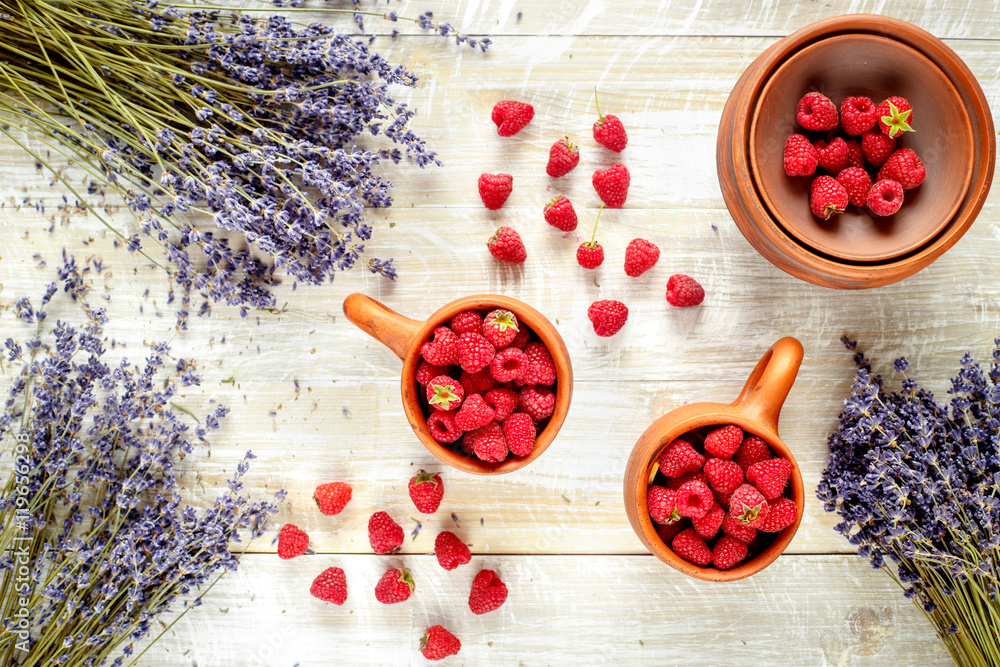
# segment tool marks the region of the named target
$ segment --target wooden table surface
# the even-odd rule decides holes
[[[0,142],[1,303],[43,290],[63,247],[81,257],[100,256],[113,270],[98,286],[110,295],[111,333],[136,356],[145,341],[171,339],[176,355],[200,360],[206,380],[182,398],[195,411],[214,397],[233,408],[210,449],[183,462],[185,492],[199,506],[211,502],[246,449],[256,452],[247,485],[260,497],[284,487],[289,495],[265,537],[252,543],[237,573],[228,575],[141,660],[147,665],[423,665],[417,646],[426,626],[440,622],[460,637],[464,648],[446,664],[485,665],[639,664],[704,665],[949,665],[928,623],[887,577],[856,556],[813,495],[854,368],[839,338],[851,334],[886,371],[896,355],[907,354],[914,376],[943,396],[965,350],[985,360],[999,331],[1000,229],[996,193],[965,237],[931,267],[897,284],[867,291],[835,291],[799,281],[771,266],[743,239],[723,203],[715,168],[715,132],[727,95],[745,67],[774,40],[816,19],[851,12],[889,13],[938,35],[964,59],[997,109],[1000,6],[984,0],[928,3],[665,0],[604,1],[416,0],[387,5],[410,17],[427,9],[472,34],[491,34],[496,44],[484,55],[406,26],[395,41],[383,35],[391,27],[372,19],[376,49],[421,75],[419,87],[395,92],[420,110],[411,127],[442,155],[442,169],[392,168],[394,207],[370,213],[376,231],[368,251],[397,261],[397,283],[356,270],[323,287],[279,288],[291,313],[245,318],[223,304],[177,333],[163,274],[113,246],[98,220],[57,211],[63,191],[10,141]],[[796,336],[806,354],[781,416],[781,435],[798,458],[807,490],[806,515],[787,552],[764,572],[738,583],[712,584],[687,578],[648,555],[627,523],[621,479],[634,442],[652,420],[687,401],[732,401],[760,355],[781,336]],[[398,358],[345,320],[340,303],[358,290],[417,320],[462,294],[501,293],[529,302],[555,322],[569,348],[576,377],[572,407],[559,437],[542,457],[525,469],[493,479],[473,476],[440,465],[414,437],[400,407]],[[444,502],[395,556],[373,556],[365,534],[369,514],[384,509],[409,531],[417,514],[406,494],[407,479],[420,468],[440,471],[447,487]],[[620,159],[633,174],[626,208],[605,211],[599,234],[608,259],[595,273],[577,267],[574,254],[597,211],[589,174]],[[497,612],[475,617],[466,602],[471,579],[483,567],[496,570],[510,589],[508,602]],[[601,90],[601,110],[621,116],[630,136],[621,158],[593,143],[594,85]],[[534,104],[536,118],[515,138],[499,138],[489,117],[492,105],[505,97]],[[614,338],[597,338],[585,314],[592,300],[622,299],[631,309],[627,326]],[[486,252],[485,241],[500,223],[520,230],[529,252],[522,267],[501,266]],[[408,602],[387,607],[375,601],[372,588],[387,566],[411,568],[417,591]],[[342,608],[312,599],[307,591],[314,576],[330,565],[346,570],[350,594]],[[555,181],[543,173],[549,145],[565,135],[582,145],[582,163],[570,176]],[[634,280],[621,270],[624,247],[636,236],[652,240],[664,251],[655,269]],[[473,563],[447,573],[433,559],[434,536],[451,529],[472,546]],[[513,173],[515,190],[502,211],[485,211],[475,189],[480,172]],[[674,273],[690,273],[708,293],[701,307],[675,310],[664,301],[665,281]],[[320,515],[310,497],[318,483],[349,481],[355,496],[341,516]],[[287,561],[276,558],[272,537],[288,521],[308,531],[315,554]],[[564,236],[542,221],[542,206],[558,193],[571,197],[581,218],[580,229]],[[123,228],[135,228],[128,212],[112,215]],[[14,318],[9,309],[1,314],[5,338]],[[348,30],[349,19],[326,17]]]

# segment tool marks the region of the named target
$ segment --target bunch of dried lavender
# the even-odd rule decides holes
[[[957,666],[1000,666],[1000,602],[997,597],[1000,580],[1000,337],[996,340],[988,373],[966,354],[948,392],[953,396],[948,405],[939,404],[931,393],[906,376],[908,362],[897,358],[893,369],[902,376],[901,392],[887,392],[880,376],[872,374],[870,364],[854,342],[844,338],[859,368],[836,431],[829,437],[830,455],[817,492],[827,511],[837,512],[843,520],[836,527],[874,567],[888,572],[930,620]]]
[[[239,565],[237,554],[229,550],[242,531],[258,537],[276,507],[270,502],[252,502],[242,491],[242,480],[253,456],[249,451],[228,482],[228,489],[202,512],[186,504],[179,488],[177,461],[192,453],[229,410],[219,405],[193,429],[174,401],[176,388],[200,383],[191,360],[178,359],[173,370],[168,368],[169,347],[156,343],[141,363],[109,359],[104,343],[105,312],[87,304],[87,270],[67,258],[57,274],[60,280],[49,285],[36,310],[28,299],[19,299],[13,307],[19,319],[36,327],[33,335],[23,343],[7,338],[5,367],[12,384],[0,418],[5,474],[0,508],[0,664],[26,666],[122,664],[132,652],[132,642],[145,638],[159,615],[204,584]],[[61,321],[51,324],[45,311],[60,287],[83,308],[87,321],[80,328]],[[200,598],[184,601],[184,611],[200,603]]]
[[[421,167],[441,163],[409,126],[415,112],[390,96],[390,85],[414,86],[418,78],[369,49],[368,45],[321,23],[301,26],[282,16],[260,17],[243,10],[196,4],[167,6],[122,0],[0,0],[0,130],[45,164],[27,136],[117,189],[140,221],[141,233],[128,236],[109,225],[130,250],[139,251],[146,240],[163,248],[172,277],[182,292],[179,326],[184,327],[194,294],[206,297],[199,313],[208,312],[212,300],[239,306],[244,317],[250,309],[274,310],[275,267],[303,283],[319,284],[356,265],[373,230],[365,220],[365,207],[390,207],[390,182],[379,172],[383,162],[408,160]],[[490,40],[474,40],[424,14],[415,20],[419,25],[485,50]],[[368,270],[395,279],[392,260],[368,259]],[[194,213],[212,218],[217,229],[202,229]],[[381,15],[394,22],[400,18],[391,11]]]

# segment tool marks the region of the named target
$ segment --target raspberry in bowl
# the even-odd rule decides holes
[[[501,295],[478,295],[461,298],[442,307],[424,322],[412,320],[359,293],[345,298],[344,311],[350,321],[394,351],[403,361],[401,388],[403,405],[408,421],[422,443],[438,458],[458,469],[475,474],[499,474],[517,470],[537,458],[553,440],[565,419],[572,393],[573,380],[569,354],[559,333],[547,318],[529,305]]]

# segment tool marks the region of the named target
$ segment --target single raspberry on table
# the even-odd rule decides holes
[[[455,424],[457,428],[463,431],[470,431],[480,428],[493,421],[495,413],[492,407],[488,405],[482,395],[478,394],[470,394],[465,400],[455,416]]]
[[[755,463],[772,458],[770,450],[765,441],[759,437],[754,435],[748,435],[743,441],[733,460],[738,464],[745,474],[748,468]]]
[[[486,462],[499,463],[506,459],[509,450],[500,425],[494,420],[479,429],[474,437],[473,450],[477,458]]]
[[[783,152],[783,165],[785,172],[789,177],[810,176],[814,174],[818,165],[818,156],[815,146],[803,135],[796,133],[789,136],[786,140]]]
[[[457,314],[450,320],[450,327],[453,332],[459,336],[463,333],[481,333],[482,317],[479,313],[473,310],[469,310]]]
[[[511,415],[502,422],[501,426],[506,443],[510,453],[519,456],[527,456],[533,449],[536,436],[536,428],[532,419],[529,415],[523,412],[518,412]]]
[[[774,458],[751,465],[746,472],[746,481],[753,485],[758,489],[765,499],[769,501],[773,500],[782,494],[789,480],[792,470],[791,462],[782,458]]]
[[[432,379],[426,386],[426,397],[429,404],[435,408],[444,411],[449,411],[459,407],[465,395],[464,389],[458,381],[446,375],[441,375]]]
[[[401,568],[393,568],[385,572],[375,586],[375,598],[382,604],[394,604],[408,600],[415,588],[414,580],[408,570]]]
[[[447,375],[448,371],[447,366],[436,366],[430,363],[425,360],[421,360],[416,371],[416,380],[421,386],[425,386],[434,378],[443,375]]]
[[[884,178],[873,185],[867,195],[866,202],[870,211],[875,215],[881,217],[893,215],[901,208],[904,198],[904,191],[902,185],[896,181]]]
[[[715,544],[712,553],[712,565],[718,569],[723,570],[730,569],[747,558],[748,550],[747,544],[736,538],[728,535],[723,535]]]
[[[698,518],[704,516],[711,508],[715,501],[710,488],[703,481],[693,480],[683,484],[677,491],[677,509],[681,516],[692,518]]]
[[[526,249],[520,236],[513,228],[506,226],[501,226],[487,242],[488,251],[498,260],[510,263],[523,263],[527,256]]]
[[[539,422],[551,416],[554,411],[555,399],[555,395],[551,390],[541,386],[530,385],[522,388],[519,394],[519,406],[520,410],[528,414],[534,422]]]
[[[857,167],[848,167],[844,169],[835,177],[837,182],[844,188],[848,196],[848,202],[852,205],[860,207],[865,206],[871,186],[871,177],[865,169]]]
[[[844,139],[840,137],[836,137],[828,142],[821,139],[816,141],[814,145],[817,151],[818,165],[832,175],[838,174],[849,165],[848,147]]]
[[[887,158],[878,173],[876,180],[879,181],[888,179],[898,182],[904,190],[909,190],[921,185],[926,175],[926,170],[921,160],[913,150],[908,148],[904,148],[895,151]]]
[[[458,346],[458,358],[457,362],[466,373],[476,373],[488,367],[495,355],[495,348],[483,335],[474,333],[464,333],[459,337]]]
[[[538,341],[527,344],[524,351],[527,361],[527,368],[523,374],[516,378],[515,383],[520,386],[533,385],[550,386],[556,382],[557,373],[554,361],[546,346]]]
[[[420,651],[427,660],[436,661],[459,653],[462,644],[457,637],[440,625],[429,626],[421,638]]]
[[[755,528],[767,515],[769,507],[765,498],[752,484],[742,484],[733,494],[730,501],[729,515],[744,525]]]
[[[575,210],[570,200],[563,195],[549,201],[544,208],[543,213],[543,217],[548,224],[564,232],[568,232],[576,229],[578,224],[578,218]]]
[[[423,359],[433,366],[444,367],[458,364],[458,348],[459,338],[449,327],[439,326],[434,329],[432,339],[422,344],[420,349]],[[438,375],[447,373],[442,372]]]
[[[438,473],[429,473],[421,469],[408,481],[408,493],[419,513],[431,514],[437,511],[443,498],[444,492],[443,481]]]
[[[684,274],[675,274],[668,279],[666,290],[666,299],[669,304],[676,307],[691,307],[696,306],[702,303],[705,296],[704,288],[694,279]]]
[[[404,538],[403,529],[384,511],[375,512],[370,518],[368,525],[368,535],[370,544],[374,552],[381,555],[395,552],[402,545]]]
[[[846,97],[841,103],[840,115],[842,128],[846,134],[854,136],[860,135],[874,126],[878,120],[878,108],[870,98],[863,96]]]
[[[772,533],[780,532],[793,523],[798,515],[798,508],[795,502],[789,498],[782,496],[769,503],[769,510],[767,516],[757,525],[757,529],[763,532]]]
[[[564,176],[575,168],[578,164],[580,160],[579,148],[575,145],[569,142],[568,137],[557,141],[550,147],[549,156],[546,168],[546,172],[549,176],[558,178]]]
[[[602,204],[597,215],[591,239],[581,244],[577,250],[576,256],[578,264],[584,268],[591,269],[596,268],[602,264],[604,260],[604,250],[600,243],[596,241],[596,231],[604,205]]]
[[[660,250],[656,245],[645,239],[638,238],[632,240],[628,245],[626,249],[624,264],[624,269],[627,276],[634,277],[638,277],[654,266],[658,260],[660,255]]]
[[[622,208],[626,200],[630,183],[630,175],[628,170],[623,164],[619,163],[607,169],[595,171],[592,177],[592,184],[604,204],[610,208]]]
[[[628,309],[623,302],[615,300],[600,300],[590,305],[588,309],[588,317],[592,323],[596,334],[603,337],[609,337],[621,330],[628,318]]]
[[[690,519],[692,524],[698,534],[707,540],[715,538],[725,517],[726,513],[725,509],[715,501],[708,511],[703,516]]]
[[[885,100],[878,106],[877,111],[879,129],[886,136],[896,138],[903,133],[912,131],[913,113],[911,105],[905,98],[898,96],[892,96]]]
[[[520,131],[530,122],[534,115],[534,109],[530,104],[509,100],[505,100],[495,104],[491,116],[492,120],[497,126],[497,134],[506,137],[515,135]]]
[[[449,531],[443,531],[436,536],[434,547],[434,552],[438,562],[446,570],[453,570],[461,565],[469,563],[471,559],[471,552],[468,546],[464,543],[453,533]]]
[[[810,188],[810,206],[812,213],[823,220],[827,220],[837,214],[845,211],[848,204],[848,194],[844,187],[831,176],[823,175],[814,179]]]
[[[319,574],[313,581],[310,587],[310,594],[315,598],[338,605],[343,605],[347,598],[348,593],[346,577],[343,569],[338,567],[330,567]]]
[[[710,488],[724,494],[729,494],[736,490],[744,481],[744,472],[736,462],[728,459],[712,458],[704,463],[704,471],[709,480]]]
[[[468,602],[471,610],[474,614],[481,615],[495,610],[504,604],[508,595],[508,590],[495,571],[485,569],[478,572],[473,581]]]
[[[712,553],[705,541],[693,528],[688,528],[683,530],[674,537],[671,543],[671,548],[676,555],[685,560],[696,565],[702,566],[706,566],[710,564],[712,560]]]
[[[526,371],[528,367],[528,358],[524,351],[518,349],[513,347],[508,347],[497,352],[492,361],[489,368],[491,375],[499,382],[509,382],[521,377]]]
[[[512,191],[513,177],[509,174],[494,174],[482,173],[478,180],[478,190],[482,201],[486,208],[490,210],[497,210],[501,208],[508,198]]]
[[[487,314],[483,321],[482,328],[482,335],[497,349],[507,347],[514,339],[519,331],[518,320],[513,312],[503,309],[496,309]]]
[[[628,140],[626,131],[620,119],[616,116],[610,114],[606,115],[601,115],[598,101],[597,100],[597,93],[595,88],[595,104],[599,118],[593,125],[593,136],[595,141],[599,144],[611,150],[619,153],[623,151],[627,145]]]
[[[848,159],[850,167],[865,168],[865,158],[860,141],[855,139],[848,139],[845,140],[848,150]]]
[[[705,438],[704,448],[706,452],[714,457],[722,459],[728,459],[732,458],[739,448],[743,441],[743,433],[741,429],[734,425],[725,425],[710,432]]]
[[[862,135],[861,144],[862,150],[865,158],[873,167],[880,167],[893,152],[896,146],[896,139],[887,136],[876,130],[869,130]]]
[[[798,101],[796,119],[800,126],[806,129],[821,131],[826,131],[835,129],[839,122],[838,112],[835,104],[827,97],[817,92],[809,92]]]
[[[433,439],[438,442],[443,443],[452,443],[462,437],[463,430],[457,427],[455,423],[455,417],[458,410],[446,411],[433,409],[427,419],[427,426]]]
[[[352,488],[349,484],[342,482],[331,482],[318,485],[314,491],[313,498],[322,514],[327,515],[336,515],[340,513],[351,499],[352,495]]]
[[[677,438],[661,451],[657,458],[659,470],[667,477],[676,478],[688,472],[695,472],[702,469],[706,458],[696,450],[690,442],[682,438]]]
[[[678,511],[677,502],[678,494],[676,490],[672,490],[659,485],[650,485],[647,490],[647,504],[650,515],[654,522],[658,524],[669,524],[680,521],[681,517]]]
[[[488,391],[483,396],[487,404],[491,406],[495,411],[494,418],[497,422],[502,422],[516,410],[519,400],[518,394],[514,391],[503,388],[497,388]]]
[[[303,554],[308,550],[309,542],[308,534],[293,524],[284,524],[280,530],[278,537],[277,553],[280,559],[289,559],[294,558]]]
[[[732,516],[731,514],[727,513],[722,524],[722,530],[725,534],[736,538],[748,544],[754,540],[757,534],[756,528],[744,525],[742,522]]]
[[[459,380],[467,394],[480,393],[485,393],[497,387],[499,383],[491,375],[488,368],[484,367],[483,369],[475,373],[469,373],[464,370],[460,372]]]

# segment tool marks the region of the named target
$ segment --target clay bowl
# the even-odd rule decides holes
[[[794,456],[778,435],[778,419],[782,405],[795,379],[803,354],[802,346],[796,339],[788,337],[779,340],[765,353],[751,373],[739,397],[731,404],[706,402],[683,405],[654,421],[639,438],[628,460],[624,482],[625,507],[631,526],[647,549],[661,561],[690,576],[709,581],[731,581],[744,578],[763,570],[781,554],[791,541],[800,523],[804,511],[805,497],[801,474]],[[776,455],[787,459],[793,464],[789,485],[789,495],[798,508],[798,515],[794,523],[773,536],[773,540],[757,555],[728,570],[697,566],[677,556],[656,532],[656,527],[649,514],[647,496],[653,465],[663,447],[684,434],[733,423],[745,432],[762,438]]]
[[[900,41],[875,35],[855,34],[825,38],[792,54],[766,82],[752,117],[749,144],[751,172],[761,198],[778,223],[802,244],[841,260],[868,262],[888,260],[916,250],[947,227],[966,195],[971,179],[975,149],[970,118],[954,86],[932,61]],[[846,97],[863,94],[879,102],[891,93],[903,96],[914,106],[914,131],[898,138],[897,148],[912,148],[924,163],[929,175],[921,186],[906,193],[903,207],[896,215],[880,218],[854,206],[825,222],[811,213],[808,198],[809,178],[789,178],[784,171],[781,158],[785,139],[795,131],[817,139],[819,134],[802,130],[795,121],[797,100],[810,91],[819,91],[838,104]]]
[[[499,295],[477,295],[460,298],[441,307],[425,321],[413,320],[362,294],[348,295],[343,304],[344,313],[350,321],[394,352],[404,362],[401,377],[401,394],[404,411],[413,431],[428,450],[446,464],[469,473],[487,475],[508,473],[526,466],[540,456],[552,442],[563,423],[569,408],[573,386],[573,377],[569,354],[562,338],[551,322],[531,306],[517,300]],[[556,397],[554,411],[545,427],[537,436],[533,450],[525,457],[510,455],[501,463],[491,463],[467,456],[433,439],[428,429],[421,402],[422,391],[416,380],[416,369],[421,359],[420,345],[432,337],[434,328],[447,324],[454,315],[466,310],[492,310],[499,308],[510,310],[538,336],[548,349],[556,366],[557,376],[554,392]]]
[[[958,241],[976,218],[989,192],[995,164],[995,142],[992,118],[982,90],[966,66],[953,51],[927,32],[899,20],[873,15],[851,15],[826,19],[809,25],[770,46],[746,70],[732,91],[723,112],[717,142],[717,167],[724,199],[738,227],[753,247],[777,267],[803,280],[830,287],[855,289],[880,286],[896,282],[926,267]],[[845,259],[821,251],[802,241],[786,229],[767,204],[753,174],[750,141],[753,119],[765,88],[776,71],[798,52],[821,41],[844,35],[878,36],[896,41],[916,51],[936,66],[954,88],[969,119],[973,144],[971,174],[965,195],[949,221],[919,247],[891,258],[869,261]],[[909,203],[916,204],[924,195],[914,194]]]

